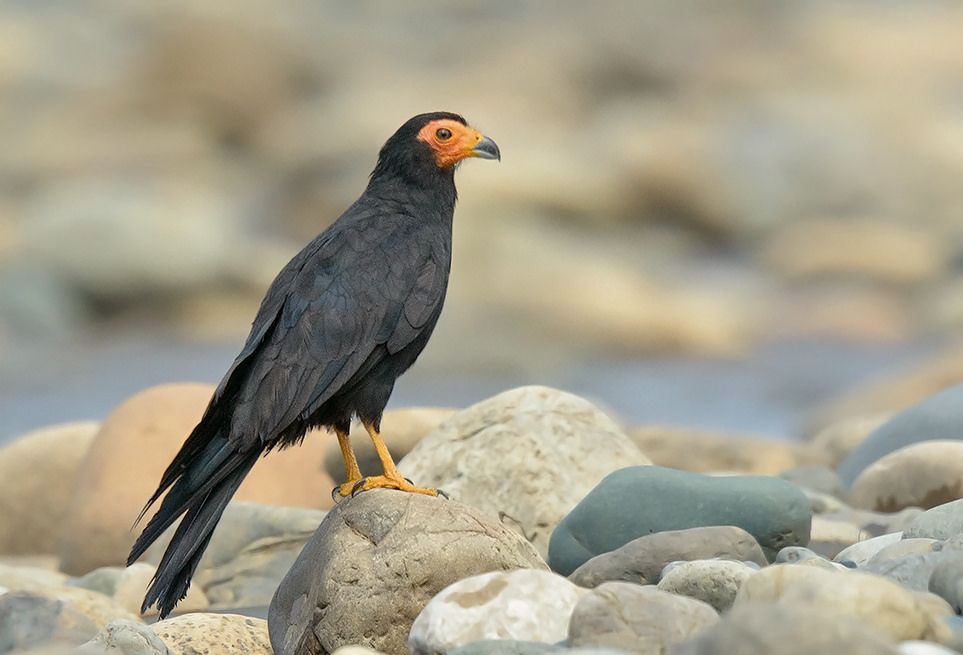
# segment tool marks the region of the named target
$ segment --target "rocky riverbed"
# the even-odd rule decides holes
[[[951,387],[885,419],[877,413],[823,416],[806,440],[787,442],[662,426],[625,426],[583,398],[548,387],[517,387],[466,408],[412,408],[389,411],[383,430],[406,476],[448,491],[447,500],[378,489],[333,504],[328,493],[343,473],[333,438],[311,433],[301,448],[271,454],[258,464],[224,515],[186,598],[167,621],[138,614],[139,603],[162,552],[162,542],[131,568],[122,565],[132,540],[131,522],[212,391],[207,385],[171,384],[143,390],[98,422],[59,424],[24,435],[0,450],[0,652],[60,655],[322,654],[457,655],[562,653],[707,655],[787,653],[943,655],[963,650],[963,462],[958,427],[963,421],[963,387]],[[363,469],[376,469],[362,434],[354,435]]]

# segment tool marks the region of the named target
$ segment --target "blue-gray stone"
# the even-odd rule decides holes
[[[552,535],[549,548],[549,565],[557,572],[566,576],[595,555],[612,551],[639,537],[664,531],[710,526],[736,526],[745,530],[755,538],[771,561],[784,546],[808,545],[811,525],[811,505],[805,494],[795,485],[779,478],[764,476],[738,476],[716,477],[654,466],[640,466],[621,469],[607,476],[562,520]]]
[[[933,570],[928,582],[928,590],[940,596],[950,604],[957,613],[963,612],[963,552],[949,552]]]
[[[947,540],[963,533],[963,499],[958,499],[930,509],[917,516],[903,531],[903,539],[922,537],[941,540]]]
[[[899,413],[875,430],[848,455],[838,468],[838,472],[845,485],[851,486],[860,473],[871,464],[891,452],[919,442],[931,440],[963,440],[963,431],[959,430],[963,422],[963,384],[945,390]]]

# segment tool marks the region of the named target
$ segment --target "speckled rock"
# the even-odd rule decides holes
[[[462,579],[444,589],[431,599],[412,624],[407,643],[411,655],[431,655],[448,652],[454,648],[485,639],[507,639],[551,643],[565,640],[570,615],[577,602],[588,591],[555,574],[541,570],[522,569],[508,572],[491,572]]]
[[[506,516],[506,525],[514,525],[544,556],[553,528],[604,476],[621,467],[650,463],[613,420],[582,398],[552,388],[532,386],[507,391],[459,412],[422,440],[399,464],[400,471],[419,484],[443,489],[454,499],[487,512],[491,517]]]
[[[705,602],[721,613],[730,608],[743,582],[759,569],[741,562],[722,560],[696,560],[694,561],[673,563],[667,566],[658,585],[658,589],[668,592],[685,596]]]
[[[842,550],[834,557],[834,561],[839,562],[844,562],[849,561],[859,567],[863,566],[875,556],[879,552],[889,545],[899,542],[902,538],[902,532],[893,532],[864,540],[856,543]]]
[[[947,631],[938,617],[914,593],[883,577],[855,572],[831,572],[817,568],[780,564],[765,568],[746,580],[737,596],[735,606],[751,602],[814,603],[831,612],[860,620],[896,640],[922,639],[939,641],[947,636]]]
[[[96,422],[77,422],[48,427],[26,434],[0,448],[0,522],[0,554],[33,554],[58,552],[62,526],[73,499],[77,471],[99,427]]]
[[[963,533],[963,499],[946,503],[928,510],[915,518],[903,531],[905,539],[921,537],[944,540]]]
[[[963,497],[963,441],[925,441],[904,447],[885,455],[862,470],[853,483],[849,499],[853,506],[877,511],[894,512],[907,507],[920,507],[928,509]]]
[[[582,587],[595,587],[606,581],[624,581],[645,584],[655,584],[659,582],[664,568],[671,562],[710,559],[721,559],[753,562],[759,565],[766,565],[767,561],[759,545],[747,531],[733,526],[712,526],[683,530],[661,532],[640,537],[613,551],[601,554],[584,563],[569,576],[572,581]]]
[[[875,430],[853,450],[839,466],[838,471],[845,484],[852,485],[860,474],[873,463],[895,451],[919,442],[939,440],[958,441],[962,438],[958,427],[963,419],[963,385],[952,387],[934,395],[899,413]]]
[[[164,641],[149,627],[140,623],[123,620],[117,620],[111,622],[98,634],[91,640],[78,648],[77,655],[169,655],[170,651]]]
[[[386,490],[374,490],[340,502],[325,519],[281,583],[270,607],[268,620],[272,644],[277,655],[327,654],[344,645],[365,645],[393,655],[406,652],[410,626],[431,598],[453,582],[483,572],[546,567],[529,542],[480,511],[452,500]]]
[[[659,467],[625,467],[608,476],[566,516],[552,535],[549,558],[552,569],[567,575],[596,555],[614,550],[643,535],[664,531],[716,525],[735,525],[752,534],[769,558],[784,546],[808,544],[811,522],[811,504],[798,487],[778,478],[759,476],[714,477]],[[638,498],[659,499],[652,502],[639,503]]]
[[[607,582],[594,589],[583,597],[576,606],[570,621],[568,643],[575,647],[606,647],[636,653],[664,653],[674,644],[680,643],[718,621],[718,614],[712,607],[701,601],[661,591],[653,587],[621,582]]]
[[[153,630],[167,646],[171,655],[273,655],[268,637],[268,630],[265,620],[230,614],[213,614],[193,613],[161,621],[152,626]]]
[[[752,602],[738,605],[724,615],[719,623],[706,629],[693,639],[671,650],[671,655],[819,655],[898,655],[894,641],[874,628],[858,620],[811,603],[771,603]]]

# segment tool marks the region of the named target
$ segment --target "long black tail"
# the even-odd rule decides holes
[[[158,489],[148,502],[141,515],[169,488],[159,508],[133,546],[128,558],[128,565],[137,560],[180,516],[184,515],[163,556],[142,605],[141,612],[156,604],[162,618],[166,617],[178,602],[186,596],[191,578],[211,538],[212,533],[229,501],[260,455],[258,449],[240,453],[229,444],[227,438],[218,433],[212,436],[200,434],[203,427],[199,425],[165,472]]]

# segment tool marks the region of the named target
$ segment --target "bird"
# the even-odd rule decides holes
[[[182,515],[146,592],[141,613],[155,605],[162,619],[186,596],[193,574],[231,497],[259,458],[270,451],[300,444],[308,430],[323,427],[335,433],[345,463],[346,481],[331,492],[339,500],[377,487],[437,496],[438,490],[418,487],[400,474],[380,434],[381,417],[398,377],[412,365],[429,340],[444,305],[451,265],[453,216],[457,197],[454,174],[460,163],[470,158],[501,160],[498,146],[454,112],[431,112],[409,118],[383,145],[364,192],[338,219],[305,246],[279,273],[264,296],[242,349],[221,380],[203,414],[163,474],[137,521],[163,496],[159,507],[132,546],[127,563],[132,564]],[[384,469],[379,476],[362,476],[348,434],[354,419],[360,420],[371,439]]]

